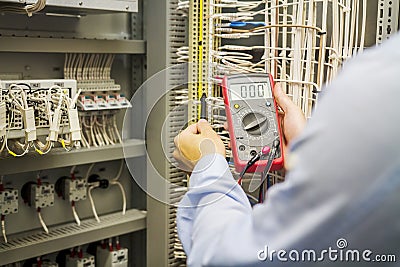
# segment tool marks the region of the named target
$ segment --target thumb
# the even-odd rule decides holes
[[[280,83],[277,83],[274,87],[274,91],[273,89],[275,99],[277,103],[282,109],[285,113],[286,112],[295,104],[292,101],[283,91]]]
[[[212,132],[213,132],[213,130],[211,126],[208,122],[207,120],[201,119],[200,119],[197,124],[197,129],[200,134],[206,134]]]

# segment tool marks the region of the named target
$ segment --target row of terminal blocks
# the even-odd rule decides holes
[[[111,92],[105,93],[93,92],[89,94],[87,93],[80,96],[78,104],[80,109],[86,111],[106,110],[115,109],[119,109],[128,108],[132,107],[131,103],[128,101],[124,95],[120,93]]]

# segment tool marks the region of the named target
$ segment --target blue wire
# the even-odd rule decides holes
[[[241,27],[252,26],[256,27],[261,26],[265,26],[267,25],[263,22],[256,22],[258,21],[250,22],[234,21],[230,23],[230,27]]]

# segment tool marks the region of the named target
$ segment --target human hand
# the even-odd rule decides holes
[[[208,154],[212,154],[216,153],[220,154],[225,157],[225,147],[221,139],[218,135],[212,128],[210,124],[205,120],[201,119],[197,124],[193,124],[188,127],[177,136],[175,137],[174,141],[175,145],[175,149],[173,153],[173,156],[177,161],[181,169],[189,173],[193,171],[193,169],[199,160],[204,156]]]
[[[298,137],[303,130],[306,124],[306,120],[304,115],[301,109],[296,105],[294,103],[283,91],[279,83],[277,83],[273,89],[273,93],[278,106],[281,108],[283,112],[279,112],[278,116],[281,126],[283,134],[283,138],[284,142],[283,147],[284,152],[286,155],[286,149],[293,140]]]

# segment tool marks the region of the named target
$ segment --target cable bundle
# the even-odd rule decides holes
[[[41,155],[46,154],[58,143],[64,148],[68,150],[75,146],[80,146],[79,142],[81,138],[77,112],[75,105],[80,92],[78,92],[72,100],[66,90],[57,85],[53,85],[48,88],[31,89],[30,81],[25,81],[28,83],[11,83],[7,89],[1,90],[0,114],[1,144],[0,151],[6,148],[9,154],[13,156],[18,157],[25,155],[32,148]],[[56,84],[58,81],[38,80],[33,83],[42,87],[45,84]],[[9,85],[8,80],[2,82]],[[40,136],[46,136],[42,140]]]
[[[82,113],[80,117],[81,126],[82,132],[82,146],[89,148],[93,146],[96,147],[107,145],[113,145],[117,143],[122,143],[122,139],[117,126],[116,113],[109,113],[109,115],[103,111],[101,115],[92,114],[86,115],[86,113]]]
[[[29,4],[22,7],[23,6],[15,5],[0,5],[0,12],[8,12],[15,13],[26,14],[30,17],[35,13],[36,13],[44,9],[46,5],[46,0],[38,0],[37,2],[33,4]]]
[[[335,77],[343,63],[350,57],[364,50],[367,0],[293,0],[242,1],[234,0],[216,0],[210,3],[212,7],[208,15],[212,20],[212,28],[210,32],[213,39],[206,49],[210,49],[212,57],[212,71],[207,80],[219,84],[219,78],[225,75],[241,73],[271,73],[276,82],[281,82],[282,86],[297,105],[301,107],[306,117],[310,117],[322,87],[324,83],[328,83]],[[214,129],[218,130],[228,150],[229,137],[221,126],[224,113],[215,111],[224,108],[223,103],[219,106],[217,101],[211,111],[211,116]],[[278,173],[273,173],[272,183],[284,178]],[[214,89],[211,99],[218,99],[220,90]]]
[[[177,6],[176,10],[180,12],[181,14],[182,12],[182,16],[186,16],[185,17],[189,15],[189,10],[190,4],[189,6],[189,1],[185,0],[179,0]]]
[[[115,56],[112,54],[66,54],[64,68],[64,76],[67,78],[76,79],[78,88],[83,92],[77,102],[80,110],[79,114],[82,132],[82,145],[88,148],[93,146],[96,147],[108,145],[113,145],[117,143],[122,143],[122,139],[118,129],[116,117],[119,110],[131,107],[130,103],[120,91],[120,85],[116,84],[111,77],[111,69]]]
[[[112,54],[77,54],[73,53],[71,54],[66,54],[64,66],[64,77],[67,79],[76,79],[77,81],[100,80],[111,80],[111,67],[115,56]]]
[[[218,64],[215,68],[215,75],[222,75],[234,73],[259,72],[269,72],[274,76],[276,81],[281,82],[285,90],[302,109],[306,116],[310,117],[317,98],[316,92],[320,91],[323,84],[332,80],[345,60],[364,49],[367,0],[302,0],[296,1],[292,0],[246,1],[231,1],[226,0],[212,5],[222,8],[221,12],[213,14],[215,31],[214,38],[220,38],[225,45],[214,48],[213,55]],[[250,46],[240,45],[233,39],[249,39]],[[251,41],[258,36],[263,37],[264,43],[257,41]],[[332,25],[328,33],[328,24]],[[328,17],[332,17],[332,21],[328,21]],[[261,52],[262,56],[255,56]]]

